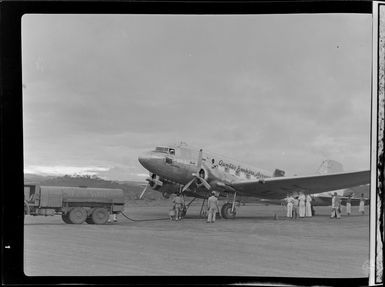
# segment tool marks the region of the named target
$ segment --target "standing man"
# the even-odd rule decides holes
[[[312,199],[310,195],[308,194],[306,197],[306,207],[305,216],[308,217],[312,217],[312,213],[311,204]]]
[[[219,210],[218,205],[218,200],[216,196],[215,197],[215,192],[213,191],[211,196],[208,199],[208,214],[207,223],[214,223],[216,219],[216,214]]]
[[[346,207],[347,215],[350,216],[351,212],[351,195],[348,195],[348,197],[346,203]]]
[[[299,196],[299,217],[305,217],[305,202],[306,198],[304,194],[302,192]]]
[[[174,203],[175,209],[175,219],[176,221],[181,220],[181,215],[184,204],[184,200],[180,192],[178,192],[172,202]]]
[[[296,219],[297,219],[298,211],[298,207],[299,203],[298,196],[295,196],[293,200],[293,213],[292,211],[293,217],[291,218]]]
[[[336,193],[335,201],[335,205],[336,217],[337,219],[341,218],[341,200],[340,195],[339,197]]]
[[[365,207],[364,209],[365,203],[364,195],[362,192],[359,204],[359,211],[363,216],[365,212]]]
[[[293,199],[292,195],[288,195],[286,199],[287,203],[287,216],[288,218],[292,218],[293,214],[293,209],[294,197]]]
[[[111,221],[116,222],[117,222],[117,215],[115,212],[113,215],[112,213],[109,217],[108,222],[113,222]],[[111,218],[112,216],[112,220]]]
[[[336,217],[336,205],[335,203],[337,194],[336,191],[332,197],[331,202],[331,216],[329,217],[333,218]]]

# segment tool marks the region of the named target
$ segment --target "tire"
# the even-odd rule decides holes
[[[68,215],[69,214],[63,214],[61,215],[63,222],[65,222],[67,224],[71,224],[73,223],[69,220]]]
[[[84,208],[80,207],[75,207],[70,210],[68,214],[69,221],[73,224],[80,224],[84,223],[87,217],[87,212]]]
[[[106,208],[95,208],[92,213],[91,217],[94,224],[106,224],[109,218],[109,213]]]
[[[227,219],[231,219],[235,218],[236,214],[236,210],[235,209],[233,213],[231,212],[232,204],[233,203],[227,203],[223,205],[221,209],[221,214],[222,218]]]

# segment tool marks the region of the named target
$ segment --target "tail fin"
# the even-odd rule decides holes
[[[324,160],[321,164],[317,171],[320,174],[327,174],[332,173],[343,172],[343,165],[340,163],[336,161],[332,160]]]
[[[281,177],[285,176],[285,171],[279,169],[275,169],[273,175],[273,177]]]

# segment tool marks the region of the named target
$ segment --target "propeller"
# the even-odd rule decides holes
[[[203,178],[199,176],[199,171],[201,170],[202,166],[202,150],[201,148],[198,155],[197,168],[197,172],[192,174],[193,175],[193,179],[191,180],[183,187],[182,192],[182,193],[186,190],[195,182],[199,182],[204,185],[206,189],[210,190],[211,188],[210,184]]]

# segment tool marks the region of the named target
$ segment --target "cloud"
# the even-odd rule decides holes
[[[371,15],[323,15],[186,16],[180,15],[29,15],[23,16],[23,83],[29,88],[23,90],[24,157],[26,166],[100,166],[110,168],[98,173],[103,176],[121,178],[132,177],[146,172],[137,161],[137,155],[159,144],[183,141],[222,154],[228,154],[242,161],[268,169],[283,167],[294,173],[313,171],[326,156],[338,156],[353,169],[369,165],[371,40]]]

